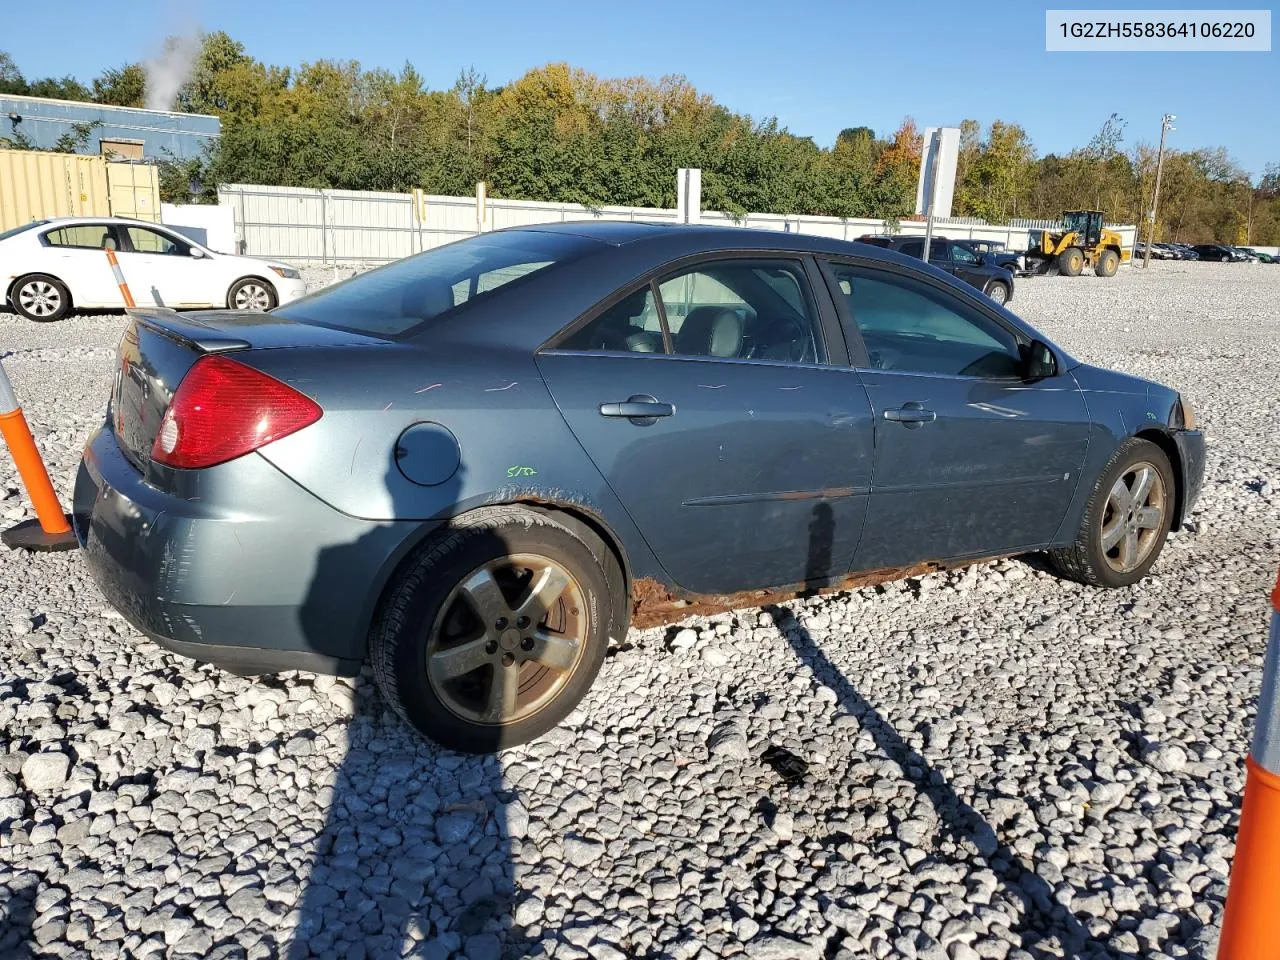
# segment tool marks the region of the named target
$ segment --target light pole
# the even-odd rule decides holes
[[[1166,137],[1167,133],[1174,129],[1171,125],[1176,119],[1176,115],[1166,114],[1162,116],[1162,130],[1157,163],[1156,179],[1154,187],[1152,205],[1148,218],[1148,230],[1146,246],[1144,257],[1144,269],[1148,268],[1151,254],[1151,245],[1155,229]]]

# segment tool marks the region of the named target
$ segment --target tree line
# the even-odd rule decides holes
[[[482,179],[493,196],[602,205],[674,207],[676,168],[701,167],[705,209],[899,220],[913,211],[921,147],[921,134],[910,117],[887,135],[863,126],[846,127],[828,149],[789,131],[773,118],[759,120],[730,110],[680,77],[607,79],[562,63],[542,66],[505,85],[491,85],[473,70],[464,70],[449,90],[430,90],[411,64],[396,72],[362,68],[357,62],[320,60],[293,68],[263,64],[225,32],[206,34],[173,109],[220,116],[223,136],[200,160],[162,162],[161,187],[165,200],[215,200],[218,183],[242,182],[292,186],[468,195]],[[1154,187],[1157,151],[1147,143],[1126,144],[1126,121],[1112,113],[1089,143],[1064,154],[1039,154],[1026,131],[1015,123],[963,121],[953,216],[975,216],[998,224],[1016,218],[1055,218],[1065,209],[1102,209],[1111,223],[1145,223]],[[1220,147],[1166,151],[1155,240],[1280,244],[1280,164],[1270,164],[1257,184]],[[8,55],[0,51],[0,91],[136,107],[146,101],[146,70],[136,62],[105,70],[87,86],[71,77],[26,80]],[[76,150],[74,135],[60,149]]]

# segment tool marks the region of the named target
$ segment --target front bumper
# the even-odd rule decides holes
[[[1178,449],[1182,478],[1182,489],[1183,493],[1174,522],[1175,528],[1181,525],[1196,503],[1203,487],[1205,468],[1205,441],[1203,432],[1199,430],[1179,430],[1171,433]]]
[[[200,472],[200,495],[180,498],[148,484],[120,450],[108,425],[101,427],[89,441],[75,481],[73,521],[89,570],[108,601],[134,626],[171,651],[241,673],[266,673],[290,669],[353,675],[364,658],[368,627],[381,585],[411,536],[413,524],[369,522],[346,516],[318,500],[255,453]]]
[[[285,304],[300,298],[307,293],[305,281],[300,278],[296,279],[277,278],[273,282],[277,297],[277,306]]]

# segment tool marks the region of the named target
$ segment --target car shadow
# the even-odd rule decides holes
[[[298,876],[301,892],[291,919],[297,922],[287,943],[279,943],[278,955],[297,960],[309,957],[342,958],[496,958],[511,955],[506,947],[515,893],[513,852],[506,811],[516,794],[505,787],[498,738],[476,746],[493,752],[483,755],[457,754],[419,737],[390,707],[375,685],[367,664],[357,678],[350,717],[339,724],[346,751],[331,785],[321,786],[321,796],[328,799],[325,822],[312,844],[308,868]],[[375,530],[351,543],[326,549],[318,556],[308,598],[299,614],[305,630],[319,630],[335,604],[347,602],[341,587],[354,564],[367,564],[366,542],[380,536]],[[454,503],[463,473],[462,466],[449,481],[434,488],[441,503]],[[408,505],[396,503],[391,515],[413,515]],[[445,521],[427,539],[447,534],[452,525]],[[393,492],[401,478],[388,476],[386,489]],[[509,552],[496,534],[492,548]]]
[[[973,860],[984,862],[1000,881],[1007,897],[1017,905],[1020,917],[1011,930],[1021,935],[1022,947],[1031,957],[1090,957],[1129,958],[1135,955],[1112,950],[1098,941],[1072,912],[1059,903],[1050,884],[1022,861],[986,819],[965,800],[948,779],[905,741],[895,728],[830,659],[803,624],[785,607],[771,605],[764,607],[800,662],[834,691],[839,709],[858,720],[861,728],[872,737],[878,754],[894,762],[919,794],[927,798],[939,819],[942,833]],[[823,556],[832,541],[830,508],[820,503],[814,507],[809,532],[812,570],[825,569],[829,559]]]
[[[37,945],[34,932],[35,910],[38,882],[35,877],[30,877],[29,885],[21,889],[11,881],[9,885],[9,894],[5,902],[0,903],[0,957],[22,960],[32,956]]]

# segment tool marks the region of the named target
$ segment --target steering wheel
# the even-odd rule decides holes
[[[802,323],[790,317],[777,317],[770,320],[765,330],[769,335],[767,342],[756,343],[753,339],[752,354],[767,355],[771,348],[785,348],[787,356],[768,356],[769,359],[782,360],[799,363],[816,362],[817,357],[812,335],[808,333]]]
[[[902,357],[902,352],[891,348],[881,347],[869,350],[869,361],[872,369],[885,370],[897,370]]]

